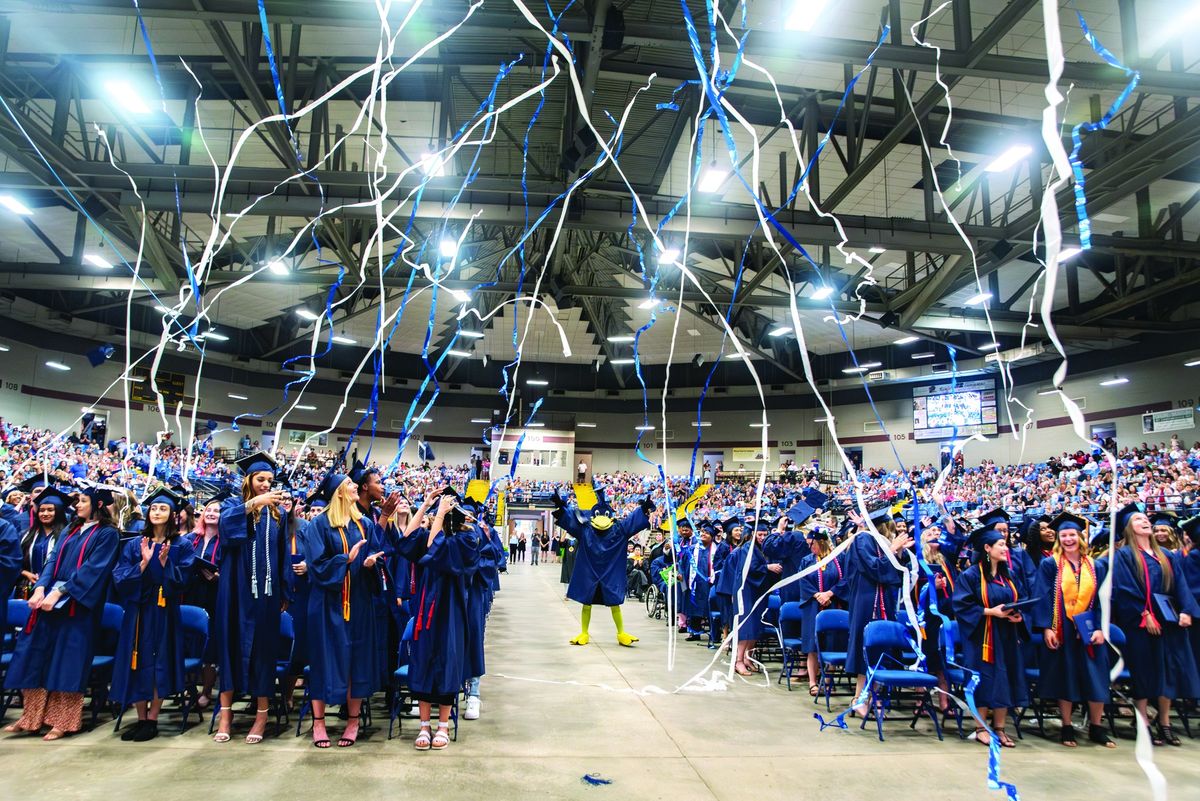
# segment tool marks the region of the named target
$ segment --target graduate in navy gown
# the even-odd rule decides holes
[[[1200,677],[1186,630],[1192,626],[1194,617],[1200,612],[1178,557],[1160,546],[1153,536],[1151,523],[1140,504],[1129,504],[1118,511],[1116,523],[1125,543],[1108,557],[1112,580],[1112,618],[1125,634],[1126,646],[1122,651],[1130,676],[1135,706],[1148,724],[1147,707],[1149,699],[1155,699],[1158,712],[1156,731],[1152,733],[1154,745],[1181,745],[1169,721],[1172,699],[1193,699],[1200,696]]]
[[[6,520],[19,531],[24,531],[30,527],[30,517],[21,508],[24,496],[20,488],[16,486],[7,486],[0,493],[0,519]]]
[[[201,671],[202,686],[196,701],[197,708],[204,709],[210,705],[216,680],[218,659],[218,642],[214,627],[219,576],[216,568],[220,559],[220,540],[219,523],[222,504],[231,494],[224,488],[207,500],[201,509],[198,518],[198,530],[190,535],[190,540],[196,559],[190,584],[185,594],[185,602],[190,605],[198,606],[207,612],[209,621],[209,634],[202,659],[203,665]]]
[[[146,500],[147,522],[143,535],[129,539],[122,547],[113,575],[114,598],[124,608],[122,627],[115,654],[109,698],[122,709],[131,703],[136,706],[138,720],[121,735],[123,741],[143,742],[158,736],[158,718],[163,699],[181,692],[185,684],[184,641],[179,608],[192,576],[195,554],[189,539],[178,535],[173,517],[186,501],[168,489],[158,488],[150,492]]]
[[[1067,747],[1077,747],[1077,740],[1072,720],[1073,704],[1086,703],[1089,717],[1089,741],[1110,748],[1116,747],[1103,722],[1104,705],[1110,701],[1110,652],[1102,631],[1099,589],[1106,575],[1107,565],[1088,556],[1086,520],[1065,511],[1051,521],[1050,526],[1055,533],[1056,541],[1053,553],[1039,562],[1036,593],[1040,600],[1032,611],[1034,629],[1040,629],[1045,648],[1041,653],[1038,693],[1042,698],[1057,700],[1061,719],[1060,742]]]
[[[857,677],[855,699],[861,697],[865,686],[868,667],[863,652],[863,634],[868,623],[874,620],[894,620],[899,591],[903,583],[903,571],[896,568],[888,557],[889,552],[899,560],[901,554],[914,543],[910,536],[897,534],[889,507],[883,507],[872,512],[871,518],[886,544],[881,544],[862,523],[847,550],[847,603],[849,614],[846,672]],[[861,704],[855,707],[856,714],[864,714],[867,708]]]
[[[1021,612],[1017,609],[1005,610],[1004,605],[1026,599],[1009,568],[1008,547],[1004,533],[993,528],[981,528],[971,536],[978,561],[959,575],[954,592],[954,609],[962,641],[965,667],[979,675],[979,683],[974,692],[975,701],[981,718],[986,722],[990,710],[993,730],[1002,747],[1014,747],[1015,743],[1004,730],[1009,708],[1027,707],[1029,703],[1021,643],[1027,631]],[[985,728],[977,727],[974,737],[983,745],[990,745],[990,736]]]
[[[1184,577],[1199,607],[1200,605],[1200,514],[1180,523],[1180,531],[1183,539],[1179,557]],[[1200,626],[1194,625],[1188,628],[1194,659],[1200,668]]]
[[[51,727],[42,739],[55,740],[82,728],[82,706],[118,548],[119,536],[109,511],[113,498],[110,490],[92,485],[81,492],[75,503],[76,520],[60,538],[28,601],[32,611],[27,625],[17,635],[12,661],[5,677],[5,689],[21,689],[24,707],[22,717],[4,731],[36,733],[46,726]]]
[[[503,557],[498,538],[491,534],[492,530],[488,522],[485,503],[477,501],[470,508],[475,515],[477,554],[473,569],[468,561],[467,589],[468,593],[467,603],[468,623],[466,655],[468,683],[466,708],[462,717],[468,720],[478,719],[481,713],[480,680],[485,673],[485,656],[484,645],[487,620],[499,582],[499,564]],[[477,480],[470,482],[480,481],[484,499],[488,490],[487,481]],[[529,546],[535,553],[539,545],[532,539]],[[468,495],[472,494],[469,484]]]
[[[417,589],[413,639],[411,643],[408,684],[414,699],[418,702],[420,727],[413,746],[418,750],[442,750],[449,746],[449,719],[454,699],[466,680],[465,659],[467,619],[464,567],[478,547],[466,517],[459,509],[457,493],[444,490],[428,494],[406,529],[399,545],[402,555],[417,566]],[[439,709],[437,732],[431,735],[431,709],[436,704]],[[430,519],[427,511],[436,501],[437,513]]]
[[[291,659],[283,680],[283,695],[285,707],[290,711],[293,707],[295,690],[303,675],[304,667],[309,664],[309,629],[307,618],[311,586],[304,549],[304,532],[311,517],[325,508],[327,501],[314,493],[313,497],[298,501],[293,497],[292,502],[284,501],[280,506],[281,515],[286,514],[284,583],[286,588],[287,610],[293,621],[294,636]]]
[[[688,618],[692,604],[690,588],[694,529],[692,521],[686,516],[680,516],[676,521],[677,541],[675,549],[675,563],[679,578],[674,590],[673,607],[668,606],[668,611],[674,610],[676,624],[680,633],[688,632]]]
[[[13,596],[14,590],[21,575],[22,561],[21,532],[8,521],[0,519],[0,601],[6,600]]]
[[[678,608],[679,597],[669,601],[668,593],[675,593],[678,597],[680,585],[678,569],[675,564],[674,548],[670,540],[665,540],[661,545],[661,549],[658,556],[651,562],[650,571],[650,580],[662,595],[665,608]]]
[[[324,722],[326,705],[346,703],[348,724],[337,746],[353,747],[358,737],[362,701],[379,689],[381,662],[377,650],[385,644],[384,632],[379,631],[373,602],[378,586],[374,568],[381,555],[377,526],[359,508],[359,486],[348,476],[333,471],[326,476],[319,493],[329,501],[325,511],[309,521],[304,533],[304,555],[312,588],[308,599],[307,620],[309,639],[309,687],[313,708],[313,745],[321,749],[331,746]]]
[[[625,554],[628,540],[651,526],[650,515],[655,507],[646,497],[620,521],[614,520],[614,512],[605,499],[603,490],[595,489],[596,503],[592,508],[570,512],[556,493],[555,519],[557,524],[575,538],[577,550],[576,559],[567,592],[567,598],[582,604],[581,633],[569,641],[575,645],[585,645],[590,641],[589,628],[592,606],[598,604],[609,606],[617,631],[617,642],[623,646],[630,646],[639,639],[625,631],[620,607],[626,596]]]
[[[942,553],[943,533],[940,526],[931,523],[921,530],[923,558],[930,571],[919,570],[917,578],[917,594],[918,604],[925,629],[921,643],[927,671],[938,678],[938,687],[944,692],[936,695],[939,712],[948,709],[948,684],[945,674],[946,655],[942,641],[943,618],[954,620],[954,613],[952,600],[958,572]]]
[[[55,488],[48,488],[39,495],[35,521],[22,536],[20,545],[22,557],[20,577],[15,597],[28,600],[53,548],[67,524],[67,512],[74,504],[67,495]]]
[[[783,568],[779,563],[768,563],[761,546],[770,528],[766,521],[759,521],[754,535],[731,552],[725,562],[717,586],[718,594],[727,596],[734,622],[731,627],[736,631],[737,648],[734,660],[734,670],[741,675],[748,675],[760,671],[752,662],[750,651],[766,630],[761,618],[767,607],[766,595]]]
[[[848,595],[846,560],[845,552],[828,559],[832,551],[828,532],[815,527],[809,534],[810,554],[800,563],[800,571],[805,570],[828,558],[824,565],[803,576],[798,582],[802,615],[801,634],[801,650],[805,654],[810,695],[815,697],[820,691],[817,681],[820,674],[818,662],[818,646],[816,634],[816,618],[821,610],[845,608],[845,600]],[[840,650],[839,646],[835,643],[830,650]]]
[[[779,578],[780,586],[779,593],[781,602],[799,602],[805,600],[799,580],[784,584],[788,578],[798,573],[811,552],[808,535],[800,529],[802,525],[828,502],[828,496],[813,488],[805,488],[802,494],[780,519],[777,531],[769,535],[764,542],[764,553],[769,562],[776,562],[782,565],[783,570]]]
[[[219,526],[221,539],[216,624],[213,631],[218,640],[220,715],[215,743],[229,742],[232,723],[232,704],[236,695],[248,695],[255,699],[255,720],[245,743],[261,743],[268,722],[269,700],[274,691],[276,666],[280,655],[281,616],[286,597],[284,570],[286,543],[283,521],[279,508],[286,496],[282,489],[272,489],[277,465],[269,455],[260,452],[237,460],[243,475],[240,495],[223,503]]]
[[[691,587],[689,593],[689,633],[688,640],[697,640],[701,637],[699,633],[702,623],[708,621],[711,640],[719,639],[718,632],[712,629],[711,603],[716,578],[726,561],[730,552],[729,546],[715,541],[715,529],[710,523],[701,524],[701,532],[696,545],[693,550],[694,556],[690,564],[694,564],[695,568],[691,576]]]
[[[1004,536],[1008,545],[1007,561],[1010,575],[1023,598],[1031,597],[1036,580],[1036,569],[1032,558],[1021,543],[1021,538],[1011,521],[1010,515],[1003,508],[996,508],[979,516],[978,521],[979,527],[995,530]]]

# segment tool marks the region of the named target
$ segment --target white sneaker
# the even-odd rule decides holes
[[[411,708],[409,713],[411,717],[415,718],[419,718],[420,712],[419,705],[414,703]]]
[[[480,717],[481,705],[480,698],[476,696],[470,696],[467,701],[466,708],[463,717],[467,720],[476,720]]]

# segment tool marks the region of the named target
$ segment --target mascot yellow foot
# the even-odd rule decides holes
[[[632,644],[640,640],[639,638],[623,631],[617,633],[617,640],[620,646],[632,647]]]
[[[587,645],[590,641],[590,635],[585,631],[569,641],[573,645]]]

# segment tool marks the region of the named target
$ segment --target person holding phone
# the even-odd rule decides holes
[[[1087,702],[1089,717],[1088,740],[1108,748],[1116,747],[1103,722],[1103,707],[1111,698],[1109,675],[1110,655],[1100,624],[1099,588],[1107,573],[1107,563],[1093,560],[1088,553],[1086,520],[1064,511],[1050,522],[1056,541],[1051,555],[1039,562],[1037,588],[1040,599],[1032,613],[1034,629],[1040,629],[1046,649],[1042,654],[1038,691],[1041,698],[1057,700],[1061,718],[1060,743],[1066,747],[1077,747],[1076,733],[1072,724],[1073,704]]]
[[[191,544],[196,557],[191,583],[186,594],[186,602],[204,609],[209,614],[210,630],[203,658],[201,690],[196,702],[198,708],[205,709],[209,706],[216,683],[218,656],[218,640],[213,634],[213,622],[216,618],[220,551],[220,537],[219,526],[222,503],[231,496],[228,489],[222,489],[207,500],[198,515],[198,530],[191,536]]]
[[[359,485],[345,473],[329,472],[316,494],[329,502],[324,513],[313,518],[303,532],[304,558],[311,587],[307,605],[310,694],[313,708],[312,745],[322,750],[332,746],[324,721],[327,704],[346,704],[347,726],[337,743],[339,748],[353,747],[358,739],[362,702],[377,690],[381,682],[379,649],[384,642],[374,611],[374,597],[378,588],[374,568],[382,553],[375,523],[359,507]]]
[[[124,609],[121,632],[117,643],[109,698],[123,708],[132,702],[137,709],[137,721],[122,734],[122,741],[144,742],[158,736],[158,718],[163,699],[181,692],[185,686],[184,641],[179,608],[192,575],[196,555],[189,540],[179,536],[174,515],[185,503],[184,499],[164,486],[151,491],[146,501],[147,523],[143,536],[133,538],[125,543],[113,572],[114,595]]]
[[[27,602],[31,610],[29,621],[17,635],[12,659],[3,686],[23,692],[23,716],[8,727],[4,731],[36,733],[46,726],[51,727],[42,740],[53,741],[81,729],[84,694],[88,687],[92,660],[119,546],[119,536],[109,510],[114,498],[110,489],[92,485],[82,491],[75,500],[76,519],[61,537],[38,579]]]
[[[232,704],[236,694],[248,694],[256,700],[254,723],[244,742],[248,744],[261,744],[268,721],[269,699],[274,692],[276,665],[279,657],[281,616],[286,599],[283,574],[286,540],[280,508],[286,496],[281,489],[273,487],[277,467],[273,458],[262,451],[236,461],[243,474],[241,494],[223,503],[219,524],[221,542],[215,635],[218,639],[220,707],[218,730],[213,740],[218,743],[229,742],[232,723]]]
[[[993,730],[1001,746],[1010,748],[1016,745],[1004,729],[1009,708],[1029,706],[1021,642],[1027,630],[1020,609],[1009,606],[1024,599],[1010,566],[1006,533],[987,526],[977,530],[971,536],[976,562],[960,574],[954,590],[953,605],[963,643],[965,667],[979,674],[979,683],[975,690],[975,699],[980,718],[986,722],[990,711]],[[992,737],[984,726],[977,726],[974,737],[980,744],[990,746]]]

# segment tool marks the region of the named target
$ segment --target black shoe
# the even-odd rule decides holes
[[[1158,725],[1159,737],[1168,745],[1176,747],[1181,747],[1182,743],[1170,725]]]
[[[1102,725],[1089,725],[1089,731],[1088,738],[1090,742],[1109,748],[1115,748],[1116,744],[1109,736],[1107,728]]]
[[[137,741],[137,738],[141,731],[149,721],[145,720],[138,720],[133,725],[128,727],[121,735],[121,740],[126,742]]]
[[[148,720],[143,722],[142,726],[134,735],[131,739],[135,742],[145,742],[153,739],[158,736],[158,730],[157,721],[152,720]]]
[[[693,633],[688,635],[685,639],[685,641],[698,641],[701,639],[701,635],[697,633]]]

